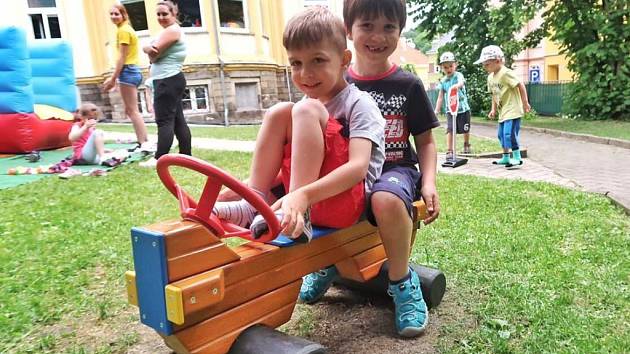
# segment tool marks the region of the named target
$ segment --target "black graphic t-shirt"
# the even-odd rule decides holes
[[[388,71],[378,76],[370,77],[359,76],[350,67],[345,75],[347,81],[354,84],[361,90],[369,93],[376,102],[383,116],[386,120],[385,135],[385,146],[386,160],[383,168],[383,172],[394,166],[406,166],[414,168],[417,162],[417,155],[408,137],[421,134],[440,125],[437,119],[422,83],[419,78],[410,73],[405,71],[395,65]]]

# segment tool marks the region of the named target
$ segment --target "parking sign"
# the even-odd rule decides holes
[[[531,66],[529,70],[529,82],[532,83],[540,83],[541,79],[541,72],[539,67],[537,66]]]

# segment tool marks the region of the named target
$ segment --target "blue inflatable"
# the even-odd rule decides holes
[[[17,27],[8,27],[6,28],[0,28],[0,64],[0,113],[28,113],[33,112],[34,97],[33,96],[33,88],[31,84],[31,67],[25,32]]]
[[[70,121],[58,116],[49,116],[41,117],[34,113],[36,104],[55,107],[72,113],[77,107],[77,96],[71,48],[69,44],[61,40],[34,40],[28,44],[24,30],[16,27],[0,27],[0,79],[0,153],[22,153],[36,150],[51,149],[69,145],[68,134],[72,124],[72,114],[58,114],[64,116],[70,116]]]
[[[60,108],[70,112],[76,109],[77,102],[74,71],[73,69],[72,50],[69,44],[62,40],[35,40],[29,44],[30,59],[32,74],[32,84],[35,104],[44,104]]]

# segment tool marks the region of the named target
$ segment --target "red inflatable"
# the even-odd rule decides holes
[[[58,148],[71,145],[68,136],[73,122],[54,118],[42,120],[35,113],[5,113],[0,115],[0,153],[27,153],[36,150],[44,150]]]

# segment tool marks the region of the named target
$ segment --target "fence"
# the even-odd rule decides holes
[[[530,104],[537,113],[541,115],[556,115],[562,113],[563,99],[570,82],[548,82],[544,83],[526,83],[526,89]],[[427,90],[428,96],[434,107],[437,100],[438,90]]]

